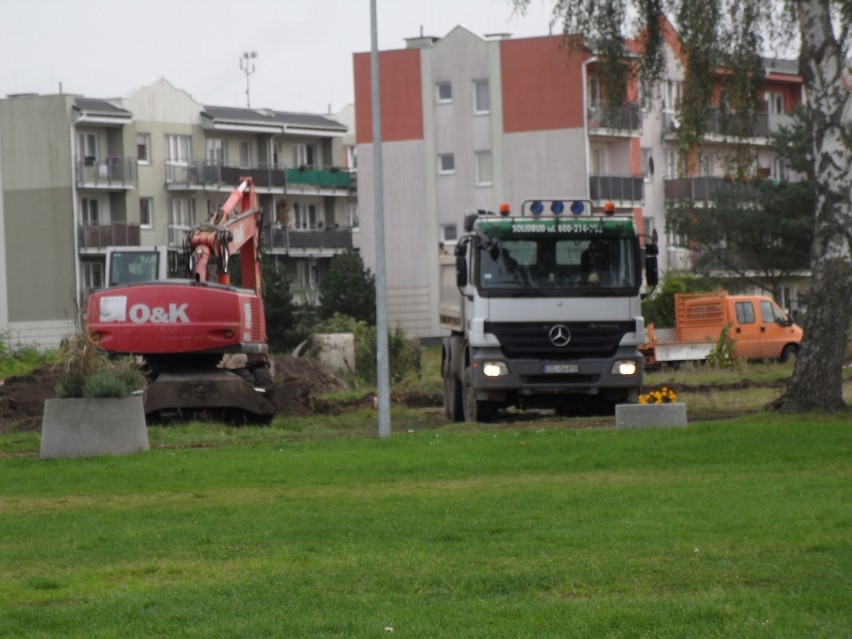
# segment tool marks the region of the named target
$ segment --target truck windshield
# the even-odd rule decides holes
[[[476,277],[479,289],[483,295],[542,296],[591,296],[634,295],[640,286],[636,237],[608,237],[600,235],[576,235],[566,238],[530,234],[482,243],[478,250],[478,269]]]

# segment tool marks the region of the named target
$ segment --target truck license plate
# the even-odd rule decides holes
[[[545,374],[567,374],[579,372],[579,366],[576,364],[549,364],[543,365],[542,372]]]

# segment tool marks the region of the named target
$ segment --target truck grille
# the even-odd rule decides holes
[[[485,322],[485,332],[494,334],[499,340],[504,354],[507,358],[528,359],[547,359],[551,360],[610,357],[614,355],[624,335],[635,330],[635,323],[629,322],[605,322],[495,323]],[[551,342],[549,335],[552,328],[559,323],[570,330],[570,339],[566,346],[558,347]]]

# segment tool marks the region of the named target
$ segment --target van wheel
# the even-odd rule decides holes
[[[497,407],[493,402],[477,400],[474,388],[472,382],[472,371],[469,367],[465,370],[463,386],[463,398],[464,418],[466,422],[472,422],[487,423],[491,421],[496,417],[497,411]]]
[[[792,358],[796,358],[798,355],[798,346],[791,344],[787,344],[783,349],[780,355],[779,360],[782,364],[788,361]]]

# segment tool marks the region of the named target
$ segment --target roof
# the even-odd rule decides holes
[[[284,112],[267,109],[236,108],[231,107],[205,106],[201,116],[211,119],[214,123],[241,125],[288,129],[298,129],[335,134],[341,134],[347,132],[346,126],[328,117],[316,114]]]
[[[121,108],[106,100],[80,97],[74,97],[74,108],[79,111],[85,114],[102,116],[126,118],[132,118],[132,113],[125,109]]]

